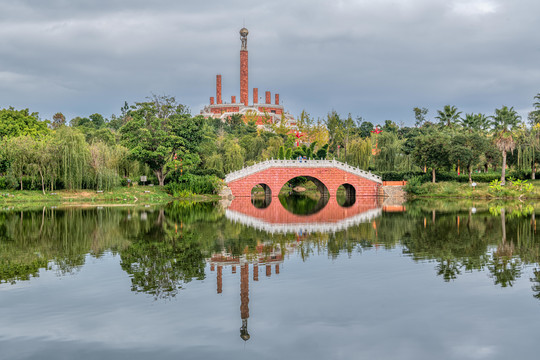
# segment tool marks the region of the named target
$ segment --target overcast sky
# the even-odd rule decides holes
[[[223,101],[230,101],[231,94],[239,97],[239,30],[244,22],[250,33],[248,37],[250,88],[258,87],[260,96],[267,90],[279,93],[284,106],[296,117],[304,108],[315,117],[323,117],[332,109],[345,116],[350,113],[375,123],[389,119],[407,124],[414,123],[413,107],[428,107],[430,119],[446,104],[455,105],[464,113],[477,112],[492,114],[494,109],[503,105],[514,106],[524,118],[532,108],[533,98],[540,90],[540,0],[337,0],[329,1],[307,0],[242,1],[128,0],[0,0],[0,107],[30,108],[45,119],[60,111],[68,118],[100,113],[107,117],[118,112],[123,103],[141,101],[153,93],[173,95],[197,114],[215,93],[215,74],[223,74]]]

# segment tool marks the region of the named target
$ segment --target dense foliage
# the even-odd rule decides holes
[[[12,108],[0,110],[0,188],[40,189],[44,192],[60,188],[105,190],[138,181],[140,176],[146,176],[150,184],[165,185],[171,193],[217,193],[226,174],[266,159],[321,159],[332,158],[381,174],[385,180],[406,180],[416,176],[421,183],[431,176],[431,180],[490,181],[497,176],[504,185],[507,167],[518,175],[514,178],[536,177],[536,165],[540,160],[540,94],[537,94],[526,124],[512,107],[502,106],[491,117],[484,114],[463,114],[454,106],[447,105],[430,121],[428,108],[413,108],[415,127],[399,126],[393,121],[386,120],[378,126],[359,117],[355,119],[350,115],[343,117],[333,110],[323,119],[314,119],[304,110],[294,124],[257,123],[253,116],[233,115],[225,121],[191,115],[188,108],[169,96],[154,96],[132,105],[125,103],[119,116],[113,115],[108,119],[99,114],[73,118],[68,125],[63,113],[56,113],[51,120],[40,121],[37,113]]]

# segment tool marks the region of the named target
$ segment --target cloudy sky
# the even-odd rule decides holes
[[[142,101],[152,93],[173,95],[197,114],[215,93],[215,74],[223,75],[223,97],[226,102],[233,95],[239,96],[239,30],[244,22],[250,33],[248,38],[250,87],[258,87],[261,95],[266,90],[279,93],[285,107],[296,117],[303,108],[315,117],[323,117],[332,109],[345,116],[350,113],[376,123],[389,119],[407,124],[414,123],[412,107],[428,107],[430,119],[446,104],[456,105],[463,113],[476,112],[492,114],[494,109],[503,105],[513,106],[525,117],[532,108],[533,98],[540,90],[540,2],[536,0],[294,0],[255,1],[119,0],[0,0],[0,107],[30,108],[45,119],[60,111],[69,118],[99,113],[108,116],[118,113],[124,102]]]

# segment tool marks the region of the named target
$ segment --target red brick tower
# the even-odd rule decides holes
[[[240,30],[241,39],[242,43],[240,53],[240,103],[242,103],[247,107],[249,102],[248,93],[248,62],[247,39],[248,31],[245,27]]]
[[[216,75],[216,98],[217,104],[222,104],[222,79],[221,75]]]

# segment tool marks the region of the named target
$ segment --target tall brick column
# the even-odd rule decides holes
[[[216,98],[217,104],[222,104],[222,82],[221,75],[216,75]]]
[[[279,105],[279,95],[277,92],[275,95],[275,105]]]
[[[253,88],[253,104],[257,104],[258,102],[258,88]]]
[[[247,106],[249,102],[248,91],[248,50],[241,50],[240,53],[240,102]]]
[[[265,100],[266,104],[271,104],[271,93],[270,91],[266,91],[265,94]]]

